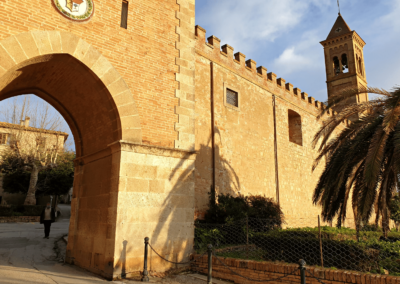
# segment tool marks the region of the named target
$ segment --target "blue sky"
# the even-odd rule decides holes
[[[319,42],[326,39],[338,15],[337,0],[196,0],[196,23],[207,30],[207,37],[213,35],[221,39],[221,45],[228,43],[234,48],[234,52],[240,52],[246,55],[246,59],[252,59],[266,68],[294,85],[320,101],[327,101],[325,68],[323,54],[323,49]],[[400,82],[400,57],[398,53],[400,42],[400,0],[342,0],[340,4],[343,17],[352,30],[356,30],[366,43],[364,50],[366,72],[368,85],[390,89]]]
[[[226,43],[232,46],[235,52],[241,52],[246,55],[246,59],[252,59],[267,68],[269,72],[273,72],[307,93],[320,101],[327,101],[325,69],[322,46],[318,43],[326,38],[337,17],[337,0],[196,0],[196,24],[201,26],[207,30],[207,36],[215,35],[222,40],[221,45]],[[341,0],[341,14],[352,30],[356,30],[366,43],[364,50],[364,55],[367,79],[370,86],[385,88],[389,90],[395,85],[400,83],[400,57],[398,53],[400,42],[400,0]],[[8,100],[0,102],[0,109],[7,107]],[[68,129],[66,122],[64,129]],[[70,144],[70,149],[75,147]],[[73,139],[71,134],[69,140]]]

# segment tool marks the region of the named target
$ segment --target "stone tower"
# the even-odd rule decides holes
[[[340,13],[339,14],[326,40],[321,42],[324,48],[327,82],[328,98],[346,88],[359,88],[366,87],[367,85],[364,63],[363,47],[365,46],[365,42],[363,40],[356,32],[351,30],[343,18]],[[349,103],[368,101],[368,94],[359,94],[350,99]],[[336,111],[340,111],[340,107],[336,109]]]

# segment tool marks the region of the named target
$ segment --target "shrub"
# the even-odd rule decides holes
[[[0,206],[0,216],[8,217],[11,216],[40,216],[41,213],[45,206],[37,205],[24,205],[16,206],[12,205],[10,206]]]
[[[265,233],[259,233],[251,238],[251,242],[265,251],[264,259],[271,261],[282,261],[292,263],[297,263],[299,259],[304,259],[308,265],[320,265],[320,243],[318,238],[311,233],[304,232],[301,234],[294,235],[290,232],[279,230],[276,230]],[[375,267],[379,257],[379,250],[369,248],[364,244],[349,240],[342,241],[327,239],[323,239],[322,244],[323,250],[324,266],[331,267],[336,267],[340,269],[348,269],[362,271],[369,271]]]
[[[24,216],[40,216],[41,214],[41,213],[46,206],[38,205],[24,205],[24,212],[23,210]]]
[[[195,230],[195,249],[199,252],[203,252],[207,249],[207,245],[210,244],[214,246],[212,247],[217,247],[226,242],[223,233],[219,229],[215,228],[202,228],[196,227]]]
[[[210,199],[209,208],[206,212],[204,222],[214,224],[224,224],[242,220],[247,217],[254,219],[270,219],[269,223],[280,227],[284,220],[284,215],[279,205],[274,202],[272,198],[268,198],[260,195],[252,196],[246,196],[240,195],[236,197],[229,194],[222,194],[218,195],[218,202],[214,203],[213,194],[209,193]]]
[[[13,210],[14,209],[10,206],[0,206],[0,216],[2,216],[7,217],[12,216]]]

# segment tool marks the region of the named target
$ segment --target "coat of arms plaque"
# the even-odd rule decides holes
[[[65,17],[75,21],[85,21],[89,19],[92,15],[94,11],[94,5],[93,0],[53,0],[53,2],[57,10]]]

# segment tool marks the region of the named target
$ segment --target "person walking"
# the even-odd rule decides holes
[[[53,208],[51,207],[50,202],[48,202],[46,207],[43,210],[40,217],[40,224],[44,224],[44,230],[45,234],[44,238],[49,239],[49,235],[50,231],[51,223],[55,222],[55,212]]]

